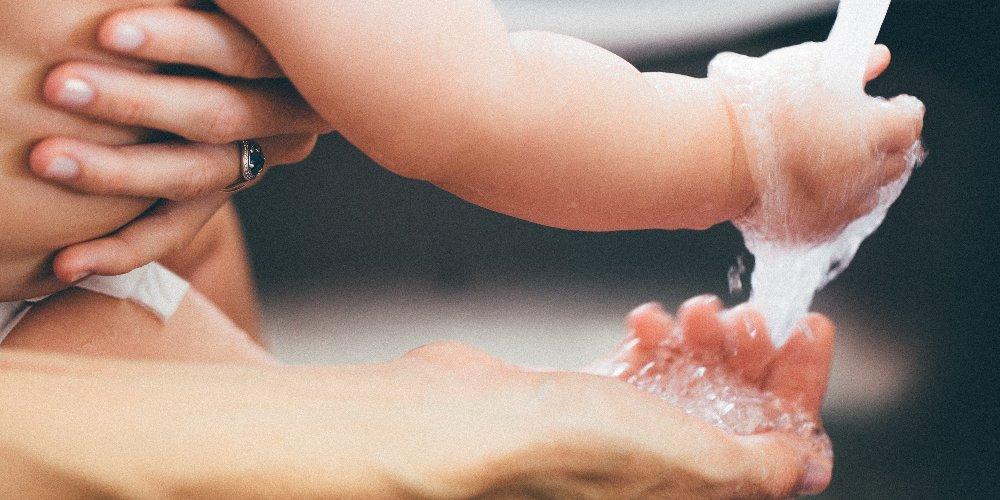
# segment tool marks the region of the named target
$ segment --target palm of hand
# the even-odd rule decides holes
[[[796,330],[788,342],[779,349],[771,343],[763,317],[746,306],[723,312],[720,301],[713,297],[698,297],[683,304],[676,320],[654,304],[639,307],[628,317],[629,332],[618,351],[612,358],[592,369],[620,378],[731,434],[750,435],[777,432],[794,436],[828,475],[832,459],[831,443],[822,428],[819,412],[827,382],[833,349],[834,328],[828,320],[818,315],[809,316]]]
[[[694,299],[682,307],[676,323],[658,307],[643,306],[629,316],[629,333],[617,354],[582,373],[528,370],[506,363],[478,350],[456,344],[436,344],[415,350],[398,362],[410,378],[415,367],[421,373],[418,393],[452,395],[446,399],[433,397],[422,404],[435,423],[420,457],[424,464],[439,463],[443,469],[475,471],[474,478],[439,484],[435,491],[458,495],[522,494],[560,496],[625,497],[785,497],[799,493],[822,491],[830,481],[831,449],[817,417],[832,353],[833,327],[817,315],[780,350],[771,346],[759,316],[745,308],[722,317],[718,300]],[[470,430],[462,415],[477,414],[474,446],[456,437],[456,429]],[[692,384],[690,375],[704,368],[700,383]],[[724,416],[729,427],[705,416]],[[699,402],[703,403],[701,412],[690,412]],[[448,390],[427,390],[444,383]],[[732,404],[725,416],[717,409]]]

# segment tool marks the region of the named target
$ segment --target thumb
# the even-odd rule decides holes
[[[739,462],[744,469],[738,476],[744,482],[738,486],[737,494],[740,498],[789,498],[801,495],[814,495],[823,492],[828,486],[832,477],[832,461],[826,458],[814,455],[808,443],[789,435],[778,433],[733,437],[744,449],[745,458]]]
[[[873,145],[881,152],[891,153],[898,152],[904,152],[910,149],[921,137],[925,112],[925,105],[915,97],[907,95],[902,95],[888,100],[877,98],[871,124],[871,133],[874,140]]]

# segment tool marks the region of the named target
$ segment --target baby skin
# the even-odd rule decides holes
[[[832,466],[832,445],[823,429],[819,413],[827,384],[834,345],[834,325],[818,313],[811,315],[801,322],[789,341],[779,348],[772,344],[763,319],[756,311],[744,305],[725,311],[718,297],[704,296],[691,299],[682,305],[675,319],[657,304],[646,304],[634,310],[627,318],[627,334],[611,357],[587,368],[587,372],[614,377],[627,382],[730,434],[746,436],[775,432],[791,435],[798,446],[808,447],[809,465],[806,482],[823,487],[830,482]]]

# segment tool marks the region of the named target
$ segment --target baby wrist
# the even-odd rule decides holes
[[[704,79],[713,89],[726,115],[729,128],[729,141],[731,152],[730,170],[728,180],[727,199],[727,208],[726,212],[728,220],[736,220],[744,218],[758,199],[758,186],[753,177],[750,165],[750,155],[747,149],[748,143],[737,114],[737,110],[735,105],[719,82],[709,78]]]

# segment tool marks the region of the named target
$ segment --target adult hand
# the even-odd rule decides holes
[[[612,356],[588,368],[589,372],[614,376],[681,408],[688,414],[709,422],[729,433],[749,436],[770,433],[787,434],[789,444],[807,450],[809,459],[798,493],[820,493],[831,480],[833,451],[831,443],[823,428],[820,413],[832,362],[835,328],[827,318],[817,314],[809,315],[798,324],[789,340],[779,348],[772,344],[764,317],[746,304],[724,311],[721,300],[712,296],[694,297],[681,306],[676,319],[667,314],[658,304],[646,304],[629,314],[627,336]]]
[[[256,137],[271,166],[295,163],[305,158],[313,149],[317,135],[331,130],[328,124],[314,112],[287,80],[278,78],[278,69],[264,48],[238,24],[221,14],[177,7],[158,7],[139,11],[118,13],[108,18],[100,30],[99,40],[106,49],[158,63],[200,68],[196,75],[153,73],[86,62],[69,62],[55,67],[44,82],[45,100],[64,109],[108,122],[162,131],[180,137],[175,141],[131,146],[109,146],[67,137],[48,138],[36,145],[29,159],[35,174],[81,192],[98,195],[162,199],[148,214],[110,236],[66,248],[54,260],[55,275],[69,283],[90,274],[112,275],[127,272],[185,246],[228,198],[223,189],[239,177],[242,153],[232,142]]]
[[[156,497],[183,490],[187,495],[236,497],[303,496],[474,498],[515,496],[611,498],[660,497],[681,498],[784,498],[801,491],[808,459],[788,435],[731,436],[620,380],[591,374],[524,371],[464,345],[441,343],[422,347],[389,364],[347,367],[248,367],[89,361],[0,352],[0,414],[0,437],[8,444],[1,484],[13,491],[45,491],[46,486],[69,496],[99,492],[119,496]]]
[[[748,436],[731,435],[623,381],[609,377],[579,373],[526,371],[512,366],[485,353],[459,344],[444,343],[427,346],[410,353],[393,365],[410,373],[412,398],[420,403],[414,415],[431,427],[415,435],[415,455],[406,461],[427,468],[423,473],[408,470],[418,477],[434,477],[433,472],[455,471],[446,483],[426,492],[441,497],[516,496],[610,498],[660,497],[665,498],[781,498],[822,490],[830,476],[815,478],[815,467],[805,439],[778,432]]]

